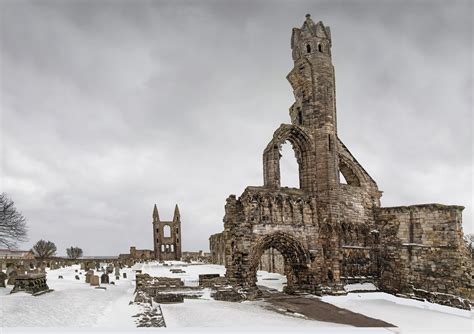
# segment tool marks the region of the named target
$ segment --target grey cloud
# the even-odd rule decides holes
[[[29,220],[30,241],[22,246],[28,247],[39,238],[53,239],[62,253],[70,244],[82,246],[87,254],[114,254],[127,251],[132,244],[140,248],[151,248],[151,215],[153,204],[157,202],[162,218],[172,218],[174,203],[179,203],[183,219],[184,249],[207,249],[207,236],[221,230],[225,199],[231,193],[240,194],[247,185],[262,184],[261,155],[275,128],[289,120],[288,108],[293,101],[291,89],[285,78],[292,66],[289,42],[292,27],[301,25],[307,12],[331,26],[336,77],[339,135],[384,191],[383,205],[392,205],[435,202],[465,205],[464,219],[465,231],[472,231],[472,134],[471,121],[472,62],[472,4],[468,1],[405,1],[224,1],[1,1],[0,35],[1,137],[2,145],[1,190],[9,193]],[[294,182],[296,173],[293,162],[286,168]]]

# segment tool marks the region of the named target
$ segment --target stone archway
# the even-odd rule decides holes
[[[257,277],[256,275],[260,259],[266,249],[272,248],[278,250],[283,256],[285,264],[285,274],[287,278],[287,286],[285,289],[286,292],[291,293],[297,291],[314,291],[314,279],[310,269],[310,257],[309,253],[297,239],[288,233],[280,232],[275,232],[268,234],[259,236],[253,244],[249,258],[249,267],[248,282],[250,287],[256,287]]]

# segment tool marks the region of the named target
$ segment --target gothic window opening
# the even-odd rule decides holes
[[[311,47],[308,43],[306,46],[307,53],[311,53]]]
[[[298,163],[295,156],[295,153],[291,145],[288,141],[285,141],[281,147],[280,154],[280,183],[282,187],[296,188],[300,188],[299,179],[299,168]]]
[[[339,165],[339,171],[340,183],[342,184],[346,184],[352,186],[360,187],[361,183],[359,178],[353,169],[348,164],[343,161],[340,160]]]
[[[319,52],[323,52],[322,49],[322,48],[321,44],[318,44],[318,50]]]
[[[164,225],[163,230],[163,235],[166,239],[167,238],[171,237],[171,227],[168,225]]]
[[[339,176],[340,184],[346,184],[346,185],[348,184],[347,181],[342,173],[339,171]]]

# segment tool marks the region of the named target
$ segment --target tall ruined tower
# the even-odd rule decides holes
[[[153,211],[153,221],[154,249],[155,259],[162,261],[167,260],[180,260],[182,255],[181,242],[181,218],[178,205],[176,204],[172,221],[162,221],[161,222],[156,204],[155,203]]]
[[[313,155],[315,171],[312,173],[311,184],[308,190],[317,193],[320,201],[327,202],[331,200],[336,200],[335,191],[338,180],[336,144],[337,131],[336,116],[335,85],[335,79],[331,56],[331,36],[329,27],[325,27],[321,21],[314,23],[308,13],[306,19],[301,28],[293,28],[291,40],[292,57],[295,65],[287,77],[292,86],[296,102],[290,108],[290,115],[292,124],[303,128],[312,136],[315,144]]]

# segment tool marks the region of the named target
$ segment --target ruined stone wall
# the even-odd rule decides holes
[[[148,250],[142,249],[144,250],[139,250],[132,246],[131,248],[130,246],[130,258],[134,259],[138,259],[147,260],[154,259],[154,251],[152,250]]]
[[[226,276],[230,281],[252,287],[256,281],[256,272],[262,256],[267,249],[272,248],[277,250],[283,255],[286,266],[285,273],[289,279],[288,285],[292,285],[292,279],[300,286],[313,284],[312,278],[316,275],[322,280],[327,281],[327,266],[319,238],[323,238],[324,230],[320,231],[317,216],[317,211],[314,198],[306,197],[301,190],[284,188],[277,191],[271,191],[263,187],[248,187],[238,200],[233,195],[227,199],[226,212],[224,220],[225,231],[227,271]]]
[[[415,293],[419,290],[424,290],[438,296],[443,294],[459,296],[465,298],[473,299],[472,288],[472,260],[463,239],[462,226],[462,213],[463,207],[434,204],[419,205],[385,208],[381,208],[378,214],[378,224],[381,228],[381,244],[385,248],[381,255],[383,261],[381,270],[380,287],[388,291],[406,293]]]
[[[224,243],[225,252],[226,278],[241,291],[255,289],[256,270],[269,260],[266,254],[270,248],[278,250],[282,255],[289,288],[294,287],[307,292],[324,291],[340,292],[341,284],[348,281],[371,279],[387,291],[395,293],[426,290],[433,295],[472,297],[471,278],[471,259],[462,240],[461,207],[431,204],[392,208],[380,208],[381,192],[374,181],[339,138],[337,132],[334,70],[331,58],[332,37],[329,28],[320,21],[315,24],[308,14],[302,27],[293,29],[291,43],[294,66],[287,77],[293,89],[295,102],[290,108],[291,124],[280,124],[263,153],[263,187],[247,187],[239,198],[234,195],[229,196],[226,203],[223,234],[210,237],[211,249],[215,263],[223,263],[219,257]],[[280,187],[280,148],[287,141],[291,143],[299,168],[299,189]],[[341,174],[348,184],[341,184]]]
[[[224,234],[222,231],[221,233],[217,233],[210,236],[209,240],[210,246],[210,251],[211,263],[220,265],[224,265],[226,264],[225,259],[225,245]]]

